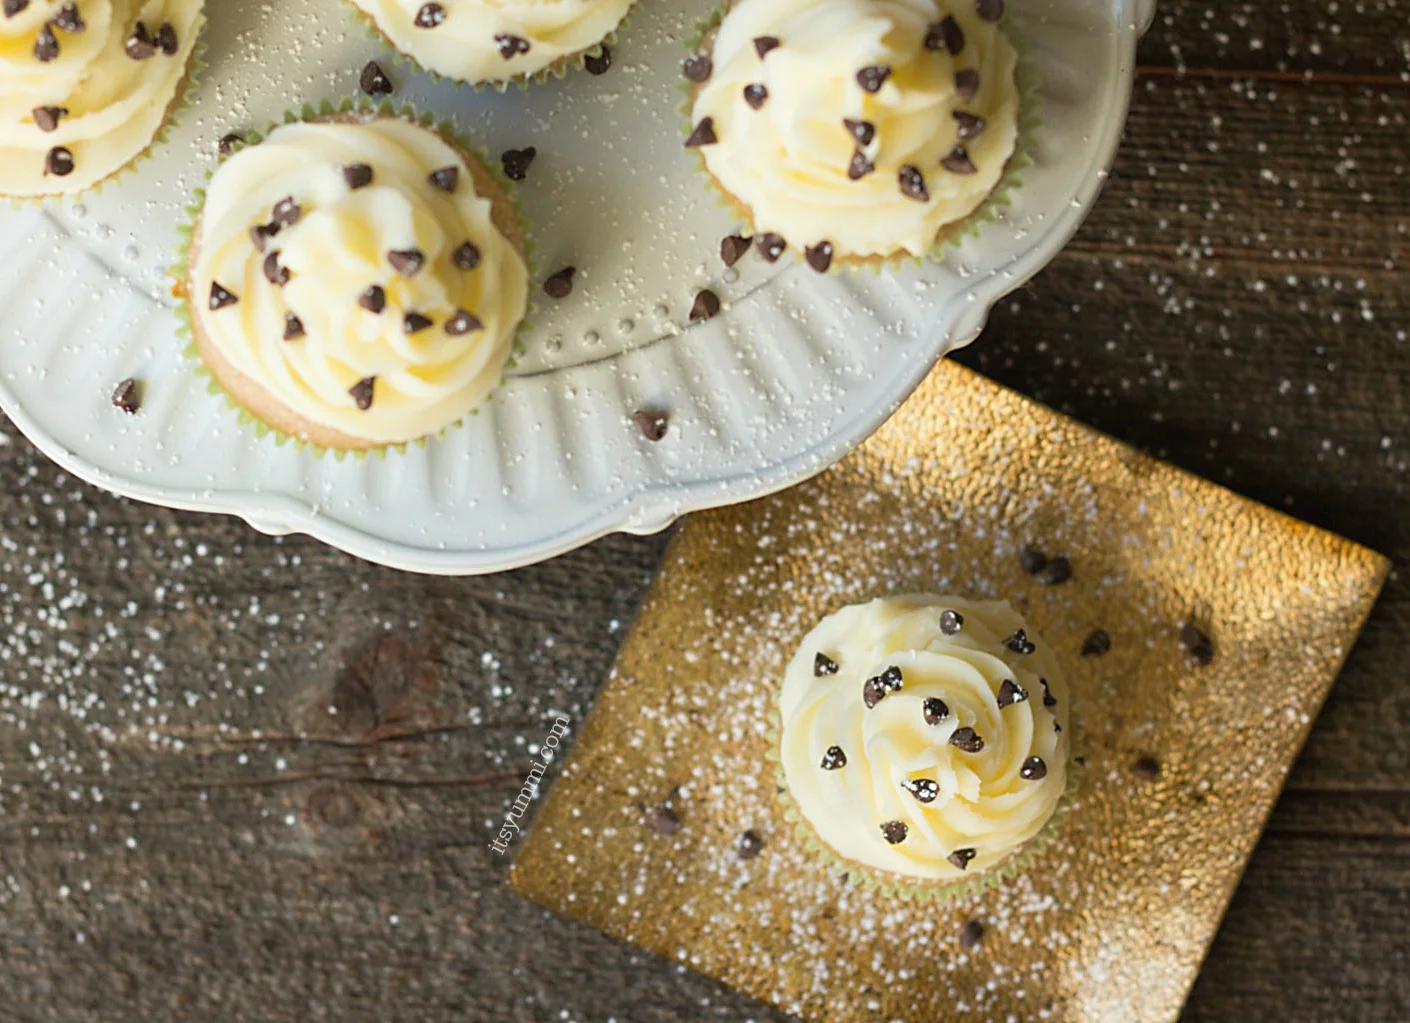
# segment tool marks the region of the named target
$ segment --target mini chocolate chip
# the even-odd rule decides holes
[[[982,19],[992,22],[1000,20],[1004,12],[1004,0],[976,0],[976,6],[977,12]]]
[[[1024,572],[1030,575],[1035,575],[1047,565],[1047,558],[1045,554],[1030,545],[1025,544],[1019,553],[1020,566]]]
[[[268,239],[278,233],[279,229],[277,225],[256,224],[249,229],[249,233],[253,246],[261,253],[266,250]]]
[[[352,386],[348,392],[355,402],[357,408],[362,411],[367,411],[372,407],[375,394],[376,376],[362,379]]]
[[[697,293],[689,314],[689,322],[694,323],[709,320],[718,314],[721,309],[721,303],[719,297],[712,291],[708,289],[702,289]]]
[[[124,50],[127,56],[135,61],[142,61],[152,58],[156,52],[156,45],[144,23],[138,20],[135,24],[132,32],[125,41]]]
[[[1048,681],[1044,678],[1039,678],[1040,684],[1043,690],[1043,697],[1042,702],[1044,707],[1051,707],[1056,706],[1058,702],[1056,698],[1052,696]]]
[[[543,285],[543,291],[551,298],[560,300],[570,295],[573,289],[573,281],[576,270],[572,265],[559,270],[547,278]]]
[[[6,19],[11,18],[24,11],[29,6],[30,0],[3,0],[3,12]]]
[[[285,327],[283,337],[284,341],[291,341],[304,337],[306,333],[305,328],[300,318],[291,312],[285,313]]]
[[[703,83],[709,79],[713,70],[713,64],[711,58],[705,55],[693,55],[685,60],[682,66],[683,77],[694,83]]]
[[[733,267],[747,252],[752,244],[753,238],[737,235],[724,237],[721,243],[720,253],[721,259],[726,267]]]
[[[768,98],[768,90],[762,83],[754,83],[743,87],[743,97],[748,105],[755,110],[762,108]]]
[[[946,49],[952,55],[958,55],[965,47],[965,35],[961,26],[953,16],[947,16],[940,22],[930,26],[923,44],[927,50],[936,51]]]
[[[762,837],[755,831],[751,829],[742,833],[737,846],[737,855],[742,860],[748,860],[758,857],[764,845]]]
[[[838,673],[839,669],[838,663],[823,653],[819,652],[815,654],[813,670],[814,677],[820,677],[834,675]]]
[[[280,266],[278,260],[279,253],[277,250],[268,253],[263,263],[263,272],[267,280],[275,286],[282,286],[288,283],[290,276],[290,271],[285,267]]]
[[[865,154],[861,149],[856,149],[850,161],[847,173],[850,180],[858,180],[875,171],[875,165]]]
[[[963,101],[972,100],[979,90],[980,84],[980,75],[976,69],[964,69],[956,72],[954,80],[957,92]]]
[[[927,697],[923,702],[923,716],[926,724],[934,726],[942,722],[950,716],[950,710],[947,704],[941,699],[937,697]]]
[[[984,740],[971,727],[962,727],[955,730],[948,739],[949,743],[966,753],[978,753],[984,749]]]
[[[1047,585],[1058,585],[1066,582],[1072,578],[1072,568],[1069,560],[1064,556],[1059,555],[1050,559],[1040,574],[1040,581]]]
[[[819,273],[826,273],[831,266],[833,255],[833,245],[827,241],[821,241],[817,245],[805,248],[805,260],[812,269]]]
[[[286,197],[275,204],[272,209],[272,223],[279,227],[291,226],[297,223],[302,215],[302,209],[292,197]]]
[[[763,59],[767,54],[781,45],[780,41],[777,37],[769,36],[761,36],[753,39],[753,44],[759,58]]]
[[[359,81],[360,88],[365,94],[375,97],[393,94],[394,86],[381,67],[376,61],[369,61],[361,71]]]
[[[218,154],[223,157],[231,155],[238,146],[242,145],[245,141],[245,137],[241,134],[232,132],[221,137],[218,141]]]
[[[867,679],[863,686],[863,702],[868,709],[874,708],[886,696],[903,688],[903,676],[900,668],[894,665],[889,667],[880,675]]]
[[[833,745],[826,750],[820,766],[825,770],[839,770],[847,765],[847,757],[841,746]]]
[[[680,832],[684,826],[679,817],[670,807],[662,806],[654,809],[648,819],[649,825],[654,832],[660,835],[669,836]]]
[[[531,48],[530,42],[524,38],[510,34],[496,34],[494,38],[495,45],[501,57],[507,61],[519,55],[528,53]]]
[[[446,20],[447,12],[442,4],[433,2],[422,5],[415,16],[414,23],[418,28],[434,28],[440,25]]]
[[[483,325],[479,318],[462,309],[458,309],[447,321],[444,328],[446,333],[451,336],[461,336],[475,330],[482,329]]]
[[[56,27],[68,33],[78,33],[86,30],[86,23],[82,17],[75,2],[69,2],[63,4],[50,21]]]
[[[1010,705],[1027,701],[1029,693],[1013,680],[1005,679],[1001,684],[996,700],[998,707],[1002,709]]]
[[[1179,633],[1179,640],[1182,645],[1199,666],[1206,666],[1210,664],[1215,656],[1212,641],[1206,634],[1193,624],[1187,622],[1181,625]]]
[[[218,283],[213,281],[211,286],[208,305],[210,310],[214,311],[234,305],[239,301],[238,296],[228,290]]]
[[[57,130],[61,118],[69,113],[66,107],[55,106],[42,106],[34,108],[32,113],[36,126],[42,131],[48,133]]]
[[[665,412],[647,409],[640,409],[632,414],[632,419],[642,434],[648,441],[657,442],[663,439],[668,431],[669,417]]]
[[[130,415],[136,414],[140,408],[140,399],[139,386],[133,378],[126,378],[119,383],[112,394],[111,401],[113,406]]]
[[[958,125],[958,138],[963,141],[971,140],[979,136],[985,129],[986,123],[983,117],[975,114],[963,111],[955,111],[952,115]]]
[[[902,787],[907,791],[919,802],[925,804],[933,802],[938,796],[940,790],[936,780],[923,779],[906,780],[902,782]]]
[[[787,248],[787,241],[779,235],[772,233],[764,233],[756,236],[756,241],[759,247],[761,257],[767,262],[771,263],[776,262]]]
[[[502,155],[501,162],[504,174],[511,180],[517,182],[525,180],[528,171],[537,156],[537,149],[531,146],[520,149],[513,149],[505,151]]]
[[[452,262],[457,268],[467,271],[475,269],[481,262],[481,253],[477,246],[470,241],[466,241],[456,249],[452,255]]]
[[[72,152],[64,147],[55,147],[50,149],[46,155],[45,166],[45,174],[61,177],[71,174],[75,168],[75,162]]]
[[[1041,757],[1035,755],[1027,758],[1020,768],[1020,776],[1026,780],[1040,780],[1046,777],[1048,770],[1047,766]]]
[[[599,53],[589,55],[584,58],[584,68],[592,75],[603,75],[612,67],[612,59],[611,52],[608,46],[602,45]]]
[[[170,22],[165,22],[158,31],[154,41],[163,54],[168,56],[175,55],[179,48],[178,38],[174,28]]]
[[[961,930],[958,941],[962,950],[969,951],[977,947],[983,940],[985,933],[985,926],[977,920],[969,920]]]
[[[458,186],[459,168],[455,166],[449,166],[432,171],[428,176],[429,182],[435,187],[447,193],[454,193]]]
[[[416,276],[423,268],[425,264],[425,256],[420,250],[413,248],[402,250],[392,250],[387,253],[388,262],[398,273],[408,278]]]
[[[973,163],[964,147],[957,144],[948,156],[942,159],[941,166],[952,173],[964,175],[972,174],[977,172],[977,168]]]
[[[856,80],[863,90],[869,93],[876,93],[881,89],[892,73],[892,69],[885,65],[872,65],[860,69],[856,74]]]
[[[346,186],[351,190],[356,190],[370,185],[374,178],[374,171],[370,165],[363,163],[357,163],[342,166],[341,170]]]
[[[1026,656],[1033,653],[1036,647],[1028,638],[1024,629],[1020,628],[1003,641],[1003,645],[1012,651],[1022,656]]]
[[[404,315],[403,322],[403,334],[410,336],[433,326],[433,322],[429,317],[417,312],[409,312]]]
[[[386,305],[386,292],[380,285],[370,285],[359,297],[358,302],[360,307],[372,313],[379,314],[383,311]]]
[[[904,842],[908,835],[908,827],[903,821],[889,821],[881,824],[880,829],[885,840],[893,846]]]
[[[939,614],[939,628],[944,635],[951,636],[958,634],[963,629],[964,621],[963,615],[952,609],[945,609]]]
[[[33,54],[36,60],[47,63],[57,59],[61,53],[58,41],[50,25],[46,23],[41,29],[36,38],[33,49]],[[132,43],[129,39],[128,48],[128,55],[138,59],[144,59],[134,55],[131,48]],[[149,41],[146,56],[151,56],[154,51]]]
[[[916,166],[907,164],[901,167],[898,173],[898,179],[901,192],[903,196],[921,202],[929,201],[929,195],[922,172]]]
[[[875,137],[876,131],[875,125],[869,121],[844,118],[843,123],[844,127],[859,146],[864,147],[869,146]]]
[[[973,860],[976,855],[976,850],[972,848],[962,848],[956,850],[949,855],[947,859],[958,868],[962,870],[966,870],[969,863]]]
[[[700,121],[684,144],[686,148],[694,148],[716,144],[718,140],[715,133],[713,118],[708,116]]]
[[[1161,764],[1152,756],[1142,756],[1132,764],[1131,769],[1134,776],[1140,781],[1152,781],[1159,777],[1161,770]]]
[[[1081,656],[1099,656],[1108,653],[1111,648],[1111,642],[1109,634],[1101,629],[1095,629],[1088,635],[1081,648]]]

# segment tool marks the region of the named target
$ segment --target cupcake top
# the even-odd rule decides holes
[[[1002,0],[738,0],[715,32],[711,55],[686,62],[686,77],[697,83],[692,110],[693,133],[687,145],[698,149],[712,177],[748,212],[757,236],[772,235],[803,252],[814,269],[825,270],[832,260],[928,254],[942,229],[974,212],[997,186],[1017,142],[1016,51],[999,29]]]
[[[150,145],[175,103],[204,20],[202,0],[4,0],[0,13],[0,194],[24,198],[80,192],[120,170]]]
[[[826,618],[809,633],[787,670],[780,699],[782,721],[781,756],[790,795],[817,835],[840,856],[872,868],[939,882],[959,882],[995,867],[1037,835],[1056,810],[1066,788],[1068,764],[1068,690],[1051,651],[1006,603],[910,594],[847,607]]]
[[[508,200],[480,164],[435,132],[400,117],[363,114],[280,126],[260,143],[238,151],[215,172],[193,237],[188,281],[197,330],[227,364],[301,419],[371,445],[399,443],[435,433],[468,413],[498,385],[526,307],[528,272],[521,250],[502,231]]]
[[[352,0],[396,47],[425,68],[450,78],[473,83],[502,81],[537,73],[598,44],[619,26],[633,0],[439,0]]]

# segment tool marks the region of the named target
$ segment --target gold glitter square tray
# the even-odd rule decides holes
[[[1378,555],[1154,460],[950,363],[941,363],[898,415],[859,451],[814,481],[758,502],[691,516],[674,541],[638,623],[513,869],[512,887],[537,902],[809,1020],[923,1023],[960,1020],[1175,1020],[1286,775],[1380,588],[1388,563]],[[1064,657],[1085,735],[1086,770],[1070,814],[1023,874],[995,890],[951,902],[911,905],[849,884],[839,870],[814,863],[782,815],[767,754],[769,713],[786,660],[809,627],[840,604],[911,590],[947,591],[1013,600]],[[1025,542],[1071,558],[1073,579],[1049,586],[1021,571],[1017,552]],[[1178,641],[1185,620],[1195,621],[1214,640],[1214,660],[1200,668]],[[673,835],[652,826],[653,809],[669,802],[683,826]],[[1085,637],[1100,627],[1112,638],[1105,656],[1080,656]],[[746,828],[764,838],[760,855],[743,860],[736,850]],[[977,947],[959,937],[971,920],[985,927]]]

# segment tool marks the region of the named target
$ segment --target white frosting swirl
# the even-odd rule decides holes
[[[21,9],[16,9],[23,0],[13,0],[10,15],[0,14],[0,194],[27,197],[76,193],[114,174],[141,153],[152,141],[176,102],[204,21],[202,0],[31,0]]]
[[[953,597],[907,595],[847,607],[826,618],[809,633],[787,670],[780,699],[782,762],[791,796],[820,839],[843,857],[870,867],[923,879],[958,881],[995,867],[1036,835],[1055,812],[1067,784],[1069,691],[1051,651],[1038,636],[1028,633],[1031,653],[1016,639],[1006,644],[1023,626],[1023,619],[1004,602],[974,602]],[[940,622],[946,609],[962,617],[960,630],[948,635]],[[869,679],[878,698],[869,709],[863,695]]]
[[[597,45],[616,29],[630,8],[633,0],[439,0],[438,4],[419,0],[352,0],[397,48],[431,71],[455,79],[472,83],[501,81],[533,74]]]
[[[1016,52],[995,23],[981,17],[973,0],[738,0],[713,38],[711,77],[698,87],[693,106],[693,125],[710,118],[717,142],[699,147],[706,166],[724,190],[749,210],[755,232],[781,235],[796,252],[829,243],[836,258],[928,254],[942,229],[973,213],[998,185],[1017,140]],[[868,68],[889,70],[877,91],[867,91],[857,75]],[[758,40],[778,40],[761,58]],[[962,174],[944,165],[963,168],[965,156],[974,171]],[[977,72],[977,92],[967,89]],[[870,127],[847,128],[845,120]],[[902,175],[912,183],[903,191]]]
[[[399,117],[363,117],[281,125],[262,142],[236,153],[213,175],[193,243],[190,289],[199,330],[235,370],[306,421],[373,444],[401,443],[434,433],[467,414],[498,385],[527,303],[528,271],[522,254],[492,220],[493,201],[476,190],[476,175],[459,150],[428,129]],[[297,219],[256,247],[250,230],[280,220],[278,206],[289,198],[298,206]],[[453,191],[436,185],[429,175],[454,167]],[[237,299],[217,309],[218,287]],[[282,287],[270,281],[270,272],[290,275]],[[380,303],[363,297],[380,288]]]

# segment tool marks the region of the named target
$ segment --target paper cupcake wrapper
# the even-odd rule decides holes
[[[225,388],[198,353],[190,296],[186,293],[189,276],[189,256],[195,228],[204,207],[207,189],[204,185],[193,192],[193,202],[185,208],[186,220],[178,228],[179,239],[174,262],[167,271],[180,291],[176,308],[178,337],[184,342],[183,355],[191,360],[198,375],[206,381],[207,392],[222,399],[227,407],[235,412],[240,425],[250,427],[259,438],[269,437],[280,447],[291,443],[321,459],[330,455],[338,462],[350,457],[360,461],[370,455],[384,460],[389,453],[404,454],[408,448],[422,448],[465,424],[466,420],[496,398],[506,377],[524,351],[524,336],[531,322],[532,302],[528,303],[516,331],[511,355],[506,363],[499,383],[479,404],[460,419],[431,434],[413,440],[358,450],[326,447],[270,426],[247,409]],[[286,124],[318,120],[348,114],[369,114],[406,119],[439,133],[478,160],[499,185],[512,204],[514,216],[524,236],[524,257],[531,283],[538,278],[531,228],[523,215],[520,198],[497,161],[448,120],[437,121],[433,115],[420,113],[406,102],[398,106],[389,101],[378,103],[366,98],[353,98],[334,103],[326,100],[317,105],[306,104],[298,110],[286,110],[282,118],[262,131],[248,130],[206,174],[205,186],[229,157],[264,140],[270,132]]]
[[[52,206],[100,194],[105,187],[113,185],[153,157],[158,149],[168,141],[171,131],[179,122],[180,117],[189,110],[206,68],[205,56],[207,46],[205,36],[208,23],[203,22],[200,35],[188,59],[186,71],[170,104],[163,122],[146,146],[125,163],[98,181],[79,191],[31,196],[4,196],[13,208],[21,208],[29,205]]]
[[[476,91],[488,89],[504,94],[512,87],[525,89],[532,85],[562,79],[571,71],[583,67],[589,58],[601,55],[604,48],[615,45],[620,34],[626,30],[637,6],[636,0],[632,3],[616,26],[603,38],[591,46],[559,58],[549,65],[533,73],[515,75],[507,78],[474,82],[443,74],[426,66],[401,48],[382,30],[373,17],[350,0],[345,0],[352,22],[362,28],[368,38],[392,51],[397,63],[413,68],[434,81],[468,86]]]
[[[1015,147],[998,182],[982,204],[963,218],[941,228],[932,247],[925,256],[916,256],[900,251],[889,254],[835,257],[827,273],[854,272],[868,268],[877,273],[888,267],[913,267],[924,263],[926,259],[942,260],[947,249],[980,232],[985,225],[995,222],[1008,207],[1011,193],[1022,186],[1022,172],[1031,165],[1037,130],[1042,124],[1040,112],[1040,77],[1027,52],[1027,39],[1009,24],[1001,30],[1016,50],[1015,84],[1019,97]],[[696,152],[697,168],[703,177],[706,190],[714,195],[719,205],[732,211],[743,228],[752,236],[757,233],[752,209],[722,187],[708,169],[702,153]],[[698,54],[729,12],[733,2],[727,2],[699,22],[685,44],[688,54]],[[692,115],[696,86],[683,79],[678,86],[683,95],[679,110],[683,125],[683,138],[695,130]],[[803,262],[800,250],[793,253],[795,261]]]
[[[782,720],[776,702],[771,710],[767,758],[773,765],[777,796],[785,817],[804,846],[823,869],[846,874],[849,882],[884,895],[918,903],[935,903],[967,897],[1001,885],[1026,871],[1034,858],[1060,830],[1078,788],[1084,768],[1084,747],[1081,729],[1075,713],[1069,715],[1066,784],[1052,815],[1036,835],[998,864],[972,876],[948,881],[912,877],[871,867],[843,857],[820,838],[790,793],[782,759]]]

